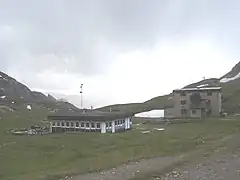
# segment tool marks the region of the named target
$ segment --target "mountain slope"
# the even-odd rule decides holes
[[[102,107],[95,110],[106,111],[123,111],[129,113],[138,113],[148,111],[155,109],[161,109],[168,108],[173,106],[173,103],[171,98],[171,94],[167,95],[161,96],[159,96],[145,102],[141,103],[136,103],[122,104],[118,104]]]
[[[231,70],[231,71],[227,73],[223,76],[219,78],[213,78],[207,79],[185,86],[184,88],[202,87],[217,86],[221,86],[222,88],[223,100],[223,107],[225,111],[231,114],[232,113],[240,113],[240,62],[234,66]],[[142,103],[121,104],[115,105],[106,106],[106,107],[99,108],[100,110],[109,111],[109,109],[119,110],[123,110],[131,112],[137,112],[135,113],[146,111],[158,109],[162,109],[173,106],[173,102],[171,100],[171,93],[163,96],[159,96]]]
[[[233,80],[237,80],[240,76],[240,62],[236,64],[231,70],[231,71],[226,74],[222,77],[220,79],[221,83],[225,83]]]
[[[0,71],[0,105],[15,107],[16,110],[18,105],[19,106],[26,104],[29,104],[38,105],[38,106],[47,108],[52,110],[65,109],[72,109],[76,110],[79,108],[77,108],[73,105],[67,102],[62,102],[58,101],[53,97],[51,95],[45,96],[43,93],[35,91],[31,91],[28,87],[23,84],[19,82],[15,79]]]

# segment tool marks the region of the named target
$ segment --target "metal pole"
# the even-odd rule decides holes
[[[82,83],[80,87],[81,101],[81,109],[83,109],[83,85]]]

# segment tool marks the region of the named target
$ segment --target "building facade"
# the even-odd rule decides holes
[[[59,114],[48,116],[48,118],[50,121],[50,130],[52,133],[67,132],[93,132],[108,133],[123,132],[127,130],[131,129],[132,123],[132,116],[123,114],[115,113],[99,113],[93,112],[89,113],[73,113],[73,112],[66,115],[59,115]]]
[[[213,117],[220,116],[220,114],[222,110],[222,102],[221,87],[208,87],[204,88],[189,88],[179,89],[173,90],[173,97],[172,95],[173,103],[173,108],[165,109],[164,113],[166,118],[168,117],[177,118],[193,118],[206,117],[210,116]]]

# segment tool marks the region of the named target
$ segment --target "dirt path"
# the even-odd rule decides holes
[[[216,154],[210,158],[204,158],[204,160],[199,163],[194,163],[196,164],[191,163],[184,166],[180,168],[177,168],[169,172],[164,175],[159,177],[151,178],[149,179],[162,180],[239,180],[240,178],[240,150],[239,152],[223,154]]]
[[[240,147],[240,142],[238,136],[232,137],[227,137],[217,142],[215,146],[211,147],[209,151],[214,151],[210,157],[204,157],[197,160],[189,161],[188,157],[188,164],[178,164],[178,162],[184,161],[189,154],[184,155],[176,157],[161,157],[149,159],[144,159],[140,161],[136,162],[132,162],[128,164],[122,165],[118,167],[103,171],[99,172],[80,175],[74,177],[70,177],[70,179],[75,180],[125,180],[138,179],[137,177],[141,177],[139,179],[143,180],[210,180],[208,179],[217,180],[225,180],[223,179],[240,180],[240,148],[238,152],[238,148]],[[155,173],[160,175],[152,177],[151,171]],[[205,150],[203,152],[201,149],[200,153],[206,155]],[[217,147],[221,144],[223,144],[226,146]],[[195,153],[191,153],[192,157],[193,157]],[[144,179],[140,176],[144,174]],[[162,172],[160,171],[165,170]]]
[[[194,160],[180,166],[173,168],[169,171],[160,176],[153,177],[149,176],[146,180],[240,180],[240,142],[238,136],[235,136],[226,143],[226,146],[220,148],[216,148],[212,154],[204,156],[196,161]]]
[[[96,173],[91,173],[77,176],[70,179],[77,180],[125,180],[130,179],[140,172],[142,173],[146,173],[150,171],[151,170],[156,170],[162,167],[167,166],[174,162],[179,160],[182,157],[158,157],[160,158],[144,159],[143,160],[136,162],[132,162],[128,164],[123,165],[116,168],[113,168],[109,170]]]

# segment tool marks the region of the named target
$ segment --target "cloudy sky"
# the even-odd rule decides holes
[[[239,10],[240,0],[130,0],[43,0],[39,1],[27,0],[0,0],[0,69],[24,83],[33,89],[54,93],[56,95],[63,94],[78,106],[80,102],[78,97],[80,84],[84,83],[84,103],[86,107],[91,105],[95,107],[115,103],[139,102],[147,100],[153,97],[171,92],[173,88],[180,88],[190,83],[198,81],[204,77],[220,77],[230,70],[239,60],[238,50],[240,43],[240,14]]]

